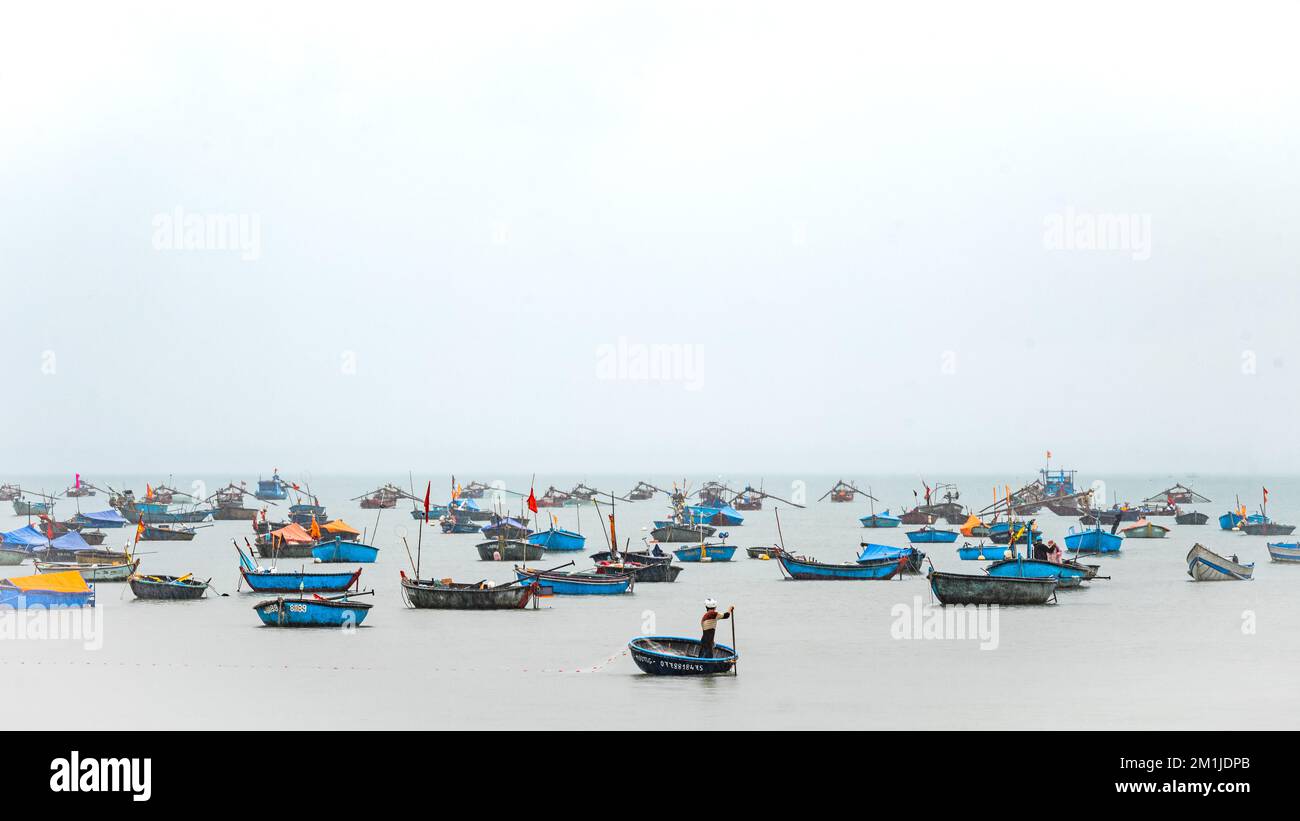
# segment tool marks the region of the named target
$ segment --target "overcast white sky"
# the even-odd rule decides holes
[[[588,3],[304,4],[8,4],[0,21],[0,338],[0,471],[245,470],[292,465],[319,472],[459,466],[490,471],[1032,471],[1046,449],[1080,470],[1290,471],[1296,466],[1300,371],[1300,98],[1296,4]],[[158,248],[155,219],[175,214],[239,216],[260,232],[255,251]],[[1048,226],[1068,217],[1136,215],[1150,236],[1106,249],[1052,248]],[[663,380],[639,378],[637,354],[661,344],[692,354]]]

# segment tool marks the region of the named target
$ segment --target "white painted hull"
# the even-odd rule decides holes
[[[1188,574],[1197,581],[1250,580],[1253,575],[1254,564],[1241,564],[1207,549],[1197,543],[1187,555]]]

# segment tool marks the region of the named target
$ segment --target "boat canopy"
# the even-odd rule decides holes
[[[4,581],[23,592],[51,592],[80,593],[89,592],[89,587],[79,571],[72,570],[67,571],[9,578]]]
[[[310,543],[315,541],[307,531],[303,527],[296,523],[291,523],[277,530],[272,531],[270,535],[285,542],[292,543]]]
[[[978,516],[971,514],[967,519],[960,529],[961,535],[968,537],[973,536],[972,529],[985,525]]]
[[[360,532],[341,519],[337,519],[325,524],[319,526],[321,530],[332,535],[347,537],[355,536],[359,536]]]
[[[911,547],[899,547],[869,543],[861,545],[862,549],[857,557],[858,561],[875,560],[898,560],[915,552]]]
[[[116,510],[110,509],[108,510],[79,514],[79,517],[92,523],[112,523],[121,526],[131,523]]]
[[[77,531],[70,531],[50,541],[48,537],[33,525],[29,525],[17,530],[6,533],[0,535],[0,539],[4,544],[32,548],[45,548],[50,546],[66,550],[88,550],[92,548]]]

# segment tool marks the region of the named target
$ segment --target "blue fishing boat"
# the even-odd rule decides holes
[[[1023,578],[1058,578],[1058,587],[1077,587],[1086,579],[1096,577],[1095,569],[1073,562],[1056,563],[1046,560],[1018,557],[996,561],[985,568],[985,572],[992,576]]]
[[[634,582],[633,575],[623,575],[588,573],[569,573],[558,571],[538,571],[515,566],[515,574],[519,583],[535,583],[551,588],[556,595],[616,595],[631,592]]]
[[[102,511],[89,513],[79,513],[74,516],[72,521],[79,526],[99,529],[121,528],[133,523],[120,514],[117,510],[111,509]]]
[[[898,527],[901,523],[901,519],[895,516],[891,516],[888,509],[880,513],[872,513],[859,519],[864,528],[891,528]]]
[[[283,480],[276,470],[270,480],[264,480],[259,478],[256,491],[254,495],[256,499],[267,501],[278,501],[288,498],[288,490],[291,485]]]
[[[901,556],[895,559],[877,559],[852,563],[832,564],[824,563],[805,557],[792,556],[783,550],[777,556],[782,572],[792,580],[884,580],[893,578],[901,572],[907,561],[906,557]]]
[[[1064,537],[1067,550],[1074,553],[1083,553],[1100,554],[1119,553],[1122,547],[1123,538],[1115,533],[1102,530],[1099,524],[1090,528],[1080,529],[1072,526]]]
[[[861,549],[857,557],[858,563],[869,564],[882,561],[894,561],[905,560],[904,572],[919,573],[926,554],[918,549],[910,547],[902,547],[865,543],[860,543]]]
[[[334,573],[281,572],[258,567],[240,548],[236,547],[240,558],[240,572],[242,578],[254,592],[271,593],[310,593],[343,592],[358,584],[362,569],[349,573],[344,572]]]
[[[714,644],[711,658],[700,658],[701,640],[680,637],[660,636],[647,636],[634,639],[627,644],[635,664],[644,672],[651,675],[683,676],[688,675],[715,675],[731,672],[739,657],[733,648],[722,644]]]
[[[349,601],[348,596],[325,598],[315,596],[293,599],[278,598],[260,602],[253,606],[264,625],[286,627],[352,627],[361,626],[373,604]]]
[[[480,527],[477,523],[454,514],[443,518],[440,522],[440,527],[443,533],[456,534],[478,534],[480,531]]]
[[[532,533],[526,539],[529,543],[542,546],[545,551],[579,551],[585,549],[585,535],[552,526],[549,530]]]
[[[730,505],[726,504],[704,505],[686,506],[684,510],[684,518],[688,523],[721,526],[739,526],[743,524],[743,516]]]
[[[95,606],[94,586],[88,584],[80,572],[70,570],[61,572],[0,579],[0,607],[20,609],[33,608],[57,608]]]
[[[431,521],[438,519],[449,514],[450,510],[449,506],[445,505],[431,504],[428,516]],[[417,507],[411,510],[411,517],[416,520],[420,520],[425,518],[425,513],[422,507]]]
[[[55,505],[55,502],[36,502],[21,498],[13,499],[12,503],[14,514],[19,516],[38,515],[43,515],[51,513]]]
[[[352,540],[345,540],[337,538],[321,542],[311,548],[312,557],[322,563],[372,563],[376,561],[379,548]]]
[[[673,551],[678,560],[682,562],[730,562],[737,548],[733,546],[718,544],[702,544],[678,549]]]
[[[906,533],[908,541],[914,544],[943,543],[955,543],[958,537],[958,532],[949,530],[927,527]]]
[[[1282,563],[1300,563],[1300,543],[1267,543],[1268,552],[1272,561]]]
[[[1238,513],[1231,511],[1222,515],[1218,519],[1219,525],[1222,530],[1233,530],[1244,524],[1266,524],[1268,521],[1266,517],[1261,514],[1252,514],[1244,517]]]
[[[1022,522],[997,522],[989,527],[988,537],[993,543],[1006,544],[1010,542],[1012,537],[1016,538],[1017,543],[1032,543],[1040,540],[1042,534],[1040,529],[1033,525],[1032,521],[1028,523]]]

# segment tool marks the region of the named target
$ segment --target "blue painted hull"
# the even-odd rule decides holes
[[[638,668],[649,675],[683,676],[713,675],[729,673],[739,658],[732,647],[721,644],[715,644],[712,658],[701,658],[696,654],[701,645],[699,640],[680,637],[651,636],[638,638],[629,642],[628,648]]]
[[[866,528],[892,528],[897,527],[901,524],[901,520],[896,517],[889,516],[885,514],[874,514],[865,516],[860,519],[861,524]]]
[[[286,599],[280,598],[259,603],[253,607],[265,625],[285,627],[329,627],[360,626],[372,605],[353,602],[318,601],[311,599]]]
[[[985,569],[989,575],[1003,577],[1085,579],[1089,574],[1088,568],[1053,563],[1049,561],[1023,558],[996,561]]]
[[[736,550],[736,546],[718,545],[698,545],[672,551],[680,562],[730,562]]]
[[[379,551],[376,547],[356,542],[340,541],[322,543],[312,548],[312,557],[323,563],[375,563]]]
[[[444,505],[430,505],[429,514],[429,519],[432,521],[439,519],[444,516],[449,514],[449,507]],[[419,520],[424,519],[425,514],[422,508],[411,510],[411,517],[415,520]]]
[[[552,528],[552,529],[531,534],[526,540],[530,543],[542,546],[545,551],[582,551],[585,547],[585,537],[580,534],[562,529]]]
[[[1252,514],[1244,519],[1238,514],[1230,512],[1222,515],[1218,518],[1219,525],[1222,530],[1232,530],[1243,523],[1248,524],[1262,524],[1267,522],[1267,518],[1260,514]]]
[[[966,561],[992,561],[1004,559],[1009,549],[1006,545],[985,544],[973,546],[958,547],[958,554],[960,559]]]
[[[717,508],[704,506],[686,506],[684,517],[688,523],[699,524],[706,524],[718,526],[739,526],[743,524],[743,518],[734,508],[727,506]]]
[[[1070,552],[1083,553],[1096,553],[1103,554],[1120,552],[1124,539],[1120,536],[1103,530],[1094,529],[1066,535],[1064,539],[1067,548]]]
[[[30,591],[23,593],[14,588],[0,588],[0,606],[18,609],[35,608],[61,608],[94,606],[95,596],[93,588],[87,592]]]
[[[941,530],[920,530],[918,531],[908,532],[906,535],[909,541],[914,544],[943,543],[955,543],[958,537],[957,531]]]
[[[628,592],[634,580],[629,576],[583,577],[577,578],[556,573],[528,574],[516,569],[515,573],[518,580],[522,583],[538,580],[541,585],[552,588],[555,595],[618,595]]]
[[[900,572],[906,560],[902,558],[895,560],[873,560],[865,563],[843,564],[829,564],[793,558],[783,552],[777,556],[783,570],[794,580],[883,580],[892,578]]]
[[[1283,563],[1300,563],[1300,543],[1268,543],[1267,546],[1271,561]]]
[[[254,592],[277,593],[303,593],[344,592],[357,582],[361,573],[360,567],[354,573],[319,573],[285,572],[260,573],[241,568],[242,578]]]

